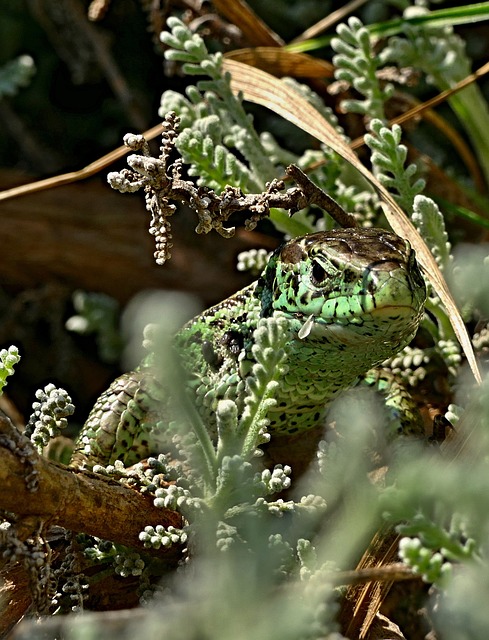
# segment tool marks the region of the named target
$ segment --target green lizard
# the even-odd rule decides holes
[[[195,401],[195,407],[211,432],[216,432],[215,411],[219,399],[233,399],[241,411],[243,406],[246,378],[253,365],[253,332],[260,318],[282,313],[287,318],[288,330],[286,372],[281,382],[274,409],[269,412],[269,432],[277,439],[315,429],[324,422],[327,406],[338,394],[352,386],[370,370],[403,348],[414,336],[423,312],[426,289],[412,250],[406,241],[386,230],[347,228],[311,234],[288,241],[274,252],[260,278],[252,284],[188,322],[175,336],[175,346],[182,363],[186,385]],[[147,455],[154,447],[152,441],[171,419],[171,404],[156,379],[151,365],[143,363],[139,369],[119,377],[96,403],[79,437],[73,459],[75,464],[108,464],[119,458],[130,464]],[[393,407],[399,405],[401,430],[416,432],[419,428],[409,405],[403,418],[403,395],[396,392],[388,398]],[[371,385],[383,378],[369,377]]]

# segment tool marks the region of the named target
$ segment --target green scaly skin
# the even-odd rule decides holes
[[[327,406],[339,394],[365,377],[368,384],[383,387],[387,382],[385,376],[368,372],[408,344],[417,330],[423,311],[426,294],[425,285],[409,244],[391,232],[372,229],[338,229],[293,239],[276,249],[259,280],[191,320],[175,336],[175,345],[183,366],[185,384],[203,421],[214,436],[216,431],[215,410],[219,399],[232,399],[242,410],[246,378],[253,366],[253,332],[260,318],[283,312],[288,320],[287,372],[282,379],[275,408],[269,414],[272,438],[301,434],[324,423]],[[79,437],[73,458],[73,464],[108,464],[119,458],[129,465],[158,449],[155,441],[174,418],[171,403],[149,365],[142,365],[139,370],[123,375],[99,398]],[[400,431],[417,432],[420,428],[413,414],[413,407],[398,390],[387,389],[387,400],[400,420]]]

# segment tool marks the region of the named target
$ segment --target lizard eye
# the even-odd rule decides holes
[[[326,272],[322,265],[318,261],[313,261],[311,272],[311,281],[313,285],[318,286],[323,282],[326,276]]]

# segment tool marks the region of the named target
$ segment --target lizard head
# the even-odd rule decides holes
[[[386,347],[389,343],[397,350],[406,344],[414,334],[421,318],[426,297],[426,288],[412,249],[408,242],[389,231],[378,229],[345,228],[311,234],[288,241],[274,252],[258,283],[256,293],[261,299],[263,317],[279,310],[289,316],[301,339],[326,337],[350,343],[358,341],[382,341]]]

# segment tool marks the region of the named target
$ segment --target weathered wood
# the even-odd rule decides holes
[[[44,525],[55,524],[76,532],[82,532],[136,548],[146,549],[139,539],[139,533],[148,525],[183,527],[183,517],[174,511],[155,507],[151,497],[106,478],[86,472],[77,471],[50,461],[37,454],[29,440],[19,433],[7,417],[0,414],[0,509],[13,513],[22,518],[37,518],[43,521]],[[37,489],[32,489],[33,472]]]

